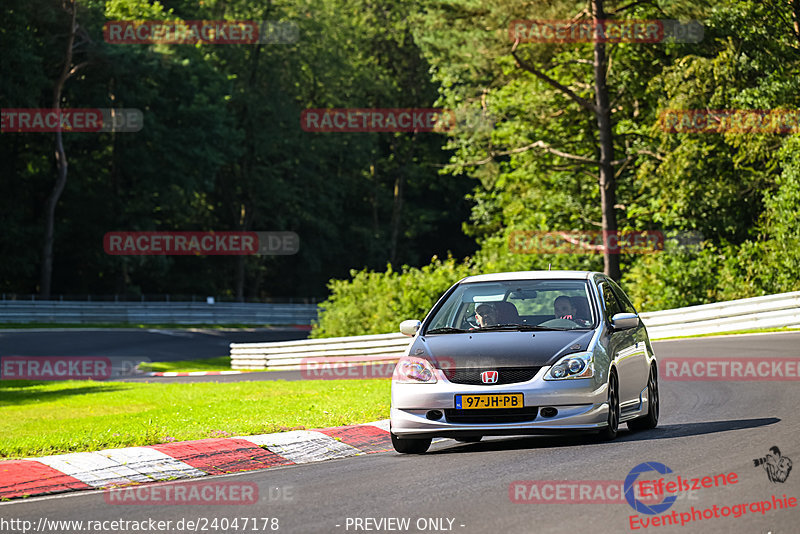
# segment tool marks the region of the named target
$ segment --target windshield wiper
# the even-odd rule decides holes
[[[450,327],[442,327],[426,331],[426,334],[443,334],[458,333],[462,333],[466,332],[466,330]]]
[[[504,324],[499,325],[493,325],[475,329],[475,331],[501,331],[505,330],[510,331],[529,331],[534,330],[545,331],[552,330],[563,331],[569,329],[554,327],[547,327],[536,325],[505,324]]]

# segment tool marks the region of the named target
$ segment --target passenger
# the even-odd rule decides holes
[[[479,327],[483,327],[497,325],[497,313],[494,306],[490,304],[483,303],[476,305],[476,317]]]
[[[556,318],[564,319],[575,320],[576,316],[576,310],[570,298],[562,295],[556,298],[554,302],[554,314]]]

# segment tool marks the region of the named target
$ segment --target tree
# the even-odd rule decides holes
[[[612,251],[606,236],[615,235],[617,231],[617,219],[615,210],[616,198],[616,182],[614,174],[614,144],[609,93],[606,72],[608,67],[606,57],[605,42],[601,39],[596,39],[593,45],[593,59],[592,63],[595,99],[594,103],[578,95],[574,91],[547,75],[517,53],[519,42],[518,38],[510,51],[519,66],[554,88],[586,110],[594,114],[597,125],[599,156],[597,160],[554,149],[539,141],[534,144],[560,157],[597,166],[602,218],[602,229],[606,245],[604,249],[604,272],[616,280],[620,278],[619,254]],[[606,16],[603,0],[591,0],[591,15],[594,28],[605,24]]]
[[[531,12],[529,3],[458,1],[441,8],[432,5],[421,21],[419,36],[434,67],[434,77],[442,83],[442,103],[470,107],[495,121],[495,128],[484,135],[473,135],[469,144],[463,132],[454,133],[456,154],[446,172],[467,172],[480,179],[483,186],[472,196],[476,202],[471,229],[485,245],[496,246],[516,228],[532,230],[602,230],[606,235],[647,222],[628,219],[627,208],[635,202],[636,190],[631,186],[635,172],[633,164],[642,158],[658,158],[648,145],[649,134],[639,123],[650,116],[645,88],[650,78],[674,60],[674,46],[661,44],[586,42],[546,43],[509,41],[509,24],[518,19],[593,21],[620,18],[648,19],[665,17],[665,13],[652,2],[617,3],[612,10],[604,0],[585,2],[556,1],[537,3],[537,11]],[[617,279],[620,275],[620,255],[605,247],[603,269]],[[687,13],[685,2],[671,2],[669,7],[679,14]],[[536,257],[529,261],[547,266],[551,258]],[[596,189],[587,188],[583,176],[592,176]],[[582,258],[570,258],[573,264],[585,263]],[[702,3],[695,3],[695,12],[703,9]]]
[[[46,207],[45,235],[42,256],[42,262],[40,284],[40,297],[44,299],[50,299],[53,264],[53,252],[56,208],[67,181],[68,165],[62,132],[60,128],[55,132],[55,158],[57,169],[57,177],[50,195],[47,200]],[[65,83],[81,69],[87,65],[86,61],[73,65],[73,57],[75,50],[90,40],[87,34],[77,23],[77,15],[78,7],[75,0],[64,0],[63,8],[69,16],[70,21],[63,61],[63,68],[54,85],[51,110],[60,115],[62,95]],[[76,44],[75,39],[80,34],[82,40]]]

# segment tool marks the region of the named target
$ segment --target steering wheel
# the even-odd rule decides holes
[[[541,322],[538,326],[548,327],[563,328],[573,328],[579,322],[569,319],[556,318]]]

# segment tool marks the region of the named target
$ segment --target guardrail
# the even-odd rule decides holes
[[[793,327],[800,327],[800,292],[792,292],[688,307],[639,314],[648,329],[649,336],[653,339],[714,333],[721,333],[747,329]]]
[[[779,294],[640,314],[652,340],[672,337],[725,332],[757,328],[800,327],[800,292]],[[412,339],[399,333],[345,337],[270,343],[231,343],[232,369],[298,369],[305,358],[329,358],[330,363],[368,363],[377,359],[384,362],[395,361],[404,355]]]
[[[281,342],[259,343],[231,343],[231,361],[233,369],[277,369],[286,370],[299,369],[303,360],[311,358],[324,358],[332,363],[359,363],[380,361],[385,362],[397,361],[404,353],[412,339],[400,333],[384,334]]]
[[[48,298],[42,298],[39,294],[0,293],[0,301],[59,301],[82,302],[190,302],[204,303],[209,301],[213,302],[242,303],[299,304],[317,304],[324,301],[326,297],[246,297],[242,299],[237,299],[230,296],[211,296],[207,295],[163,293],[155,294],[144,293],[136,294],[117,293],[113,294],[92,294],[88,293],[76,294],[53,294]]]
[[[0,302],[0,323],[49,323],[72,324],[103,323],[126,324],[215,324],[278,325],[310,325],[317,317],[317,304],[232,303],[180,302],[86,302],[64,301],[23,301],[7,300]]]

